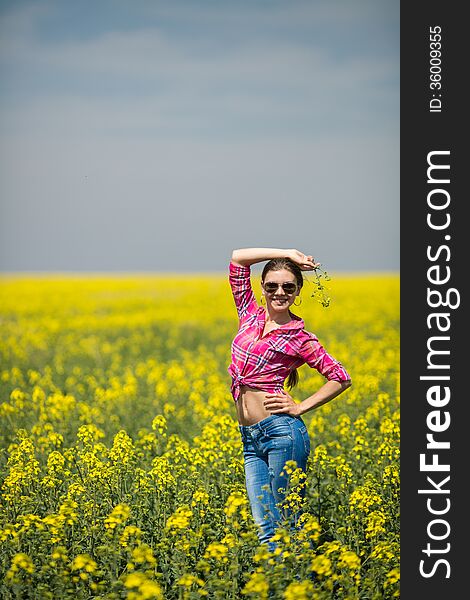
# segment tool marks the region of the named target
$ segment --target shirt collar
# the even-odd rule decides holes
[[[289,310],[289,313],[293,319],[287,323],[280,325],[276,330],[289,330],[304,329],[304,320],[293,313]],[[258,309],[258,313],[257,317],[258,319],[258,323],[265,323],[266,319],[266,310],[264,306],[260,306]]]

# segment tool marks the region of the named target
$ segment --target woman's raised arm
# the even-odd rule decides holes
[[[266,261],[276,258],[288,257],[295,263],[299,265],[302,270],[312,270],[320,265],[314,261],[313,256],[305,254],[295,249],[260,248],[244,248],[233,250],[231,259],[234,264],[241,266],[248,266],[259,262]]]

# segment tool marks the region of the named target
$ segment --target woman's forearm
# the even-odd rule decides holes
[[[267,261],[276,258],[286,257],[290,255],[291,249],[261,248],[244,248],[240,249],[236,249],[232,253],[231,261],[242,266],[247,266],[264,261]]]
[[[330,380],[325,383],[318,391],[298,404],[298,410],[300,415],[304,414],[310,410],[315,409],[331,400],[347,389],[351,384],[351,380],[339,382],[334,380]]]

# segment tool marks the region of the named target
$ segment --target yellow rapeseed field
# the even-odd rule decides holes
[[[300,600],[397,598],[399,594],[399,281],[395,275],[343,276],[332,274],[329,309],[309,297],[309,281],[304,285],[302,305],[293,309],[333,356],[340,360],[351,374],[353,386],[330,403],[304,415],[312,443],[306,482],[297,476],[295,463],[286,465],[292,474],[292,488],[286,499],[294,509],[300,508],[296,485],[307,485],[301,526],[297,531],[277,530],[284,559],[259,544],[245,489],[242,449],[227,370],[230,360],[230,344],[239,324],[226,275],[128,276],[3,276],[0,288],[0,447],[0,598],[80,599],[267,599]],[[306,364],[299,369],[300,383],[290,392],[298,402],[313,393],[325,380]],[[259,277],[253,276],[253,286],[259,302]]]

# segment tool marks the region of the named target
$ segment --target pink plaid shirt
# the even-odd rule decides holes
[[[239,399],[241,385],[247,385],[270,393],[282,391],[284,382],[291,371],[305,363],[314,368],[329,380],[343,381],[351,378],[342,365],[325,351],[315,335],[304,330],[304,321],[289,310],[292,320],[269,332],[262,338],[266,317],[266,311],[264,307],[257,304],[251,285],[250,275],[251,271],[250,266],[238,266],[230,262],[229,267],[229,280],[239,318],[239,330],[231,345],[232,361],[228,369],[232,379],[231,392],[235,402]]]

